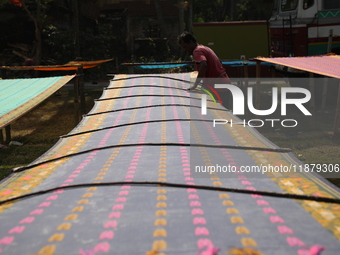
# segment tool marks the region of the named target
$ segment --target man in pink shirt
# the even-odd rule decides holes
[[[217,80],[226,84],[231,84],[230,80],[220,60],[217,56],[213,50],[208,47],[198,44],[196,39],[190,32],[186,32],[178,37],[178,42],[181,47],[186,51],[191,54],[192,54],[195,62],[198,73],[196,81],[193,86],[188,89],[189,90],[195,89],[199,84],[205,85],[206,84],[213,86]],[[203,80],[203,84],[200,82]]]

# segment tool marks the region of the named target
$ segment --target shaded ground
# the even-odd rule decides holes
[[[24,144],[21,146],[10,146],[6,149],[0,149],[0,179],[2,179],[8,175],[13,168],[29,164],[40,156],[49,149],[58,141],[60,136],[69,133],[75,126],[74,107],[73,90],[66,88],[62,88],[59,95],[53,95],[31,111],[12,123],[11,128],[12,141],[17,141]],[[99,98],[102,93],[102,88],[94,89],[91,88],[86,91],[86,104],[87,112],[92,109],[95,99]]]

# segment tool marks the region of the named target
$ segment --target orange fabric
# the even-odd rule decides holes
[[[112,59],[105,59],[107,60],[89,61],[71,61],[63,65],[40,66],[15,66],[11,67],[9,66],[3,67],[3,68],[11,70],[29,70],[48,71],[60,71],[77,70],[78,66],[82,66],[83,69],[86,69],[95,67],[99,65],[100,64],[114,60]]]
[[[85,69],[96,67],[97,65],[114,60],[112,59],[105,59],[107,60],[88,61],[71,61],[63,65],[48,66],[34,67],[34,70],[45,71],[49,71],[68,70],[77,70],[78,66],[82,66],[84,70]]]
[[[107,62],[114,60],[112,59],[107,59],[105,60],[89,61],[71,61],[66,64],[65,65],[65,66],[76,65],[82,65],[86,66],[91,65],[89,66],[94,66]]]
[[[34,67],[34,70],[43,71],[62,71],[73,70],[77,70],[78,67],[76,66],[71,66],[62,65],[58,66],[44,66],[38,67],[40,66]],[[82,65],[83,69],[93,68],[94,67],[98,65]]]

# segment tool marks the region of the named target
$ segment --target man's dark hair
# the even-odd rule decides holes
[[[181,34],[178,38],[178,43],[180,44],[181,42],[188,43],[191,41],[194,43],[198,42],[197,41],[195,37],[189,32],[185,32]]]

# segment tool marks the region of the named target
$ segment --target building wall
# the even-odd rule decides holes
[[[194,34],[198,41],[198,43],[208,46],[214,50],[220,59],[227,60],[236,59],[240,59],[242,55],[247,59],[249,59],[260,56],[269,57],[268,27],[266,21],[244,21],[242,22],[224,22],[198,23],[194,24]]]

